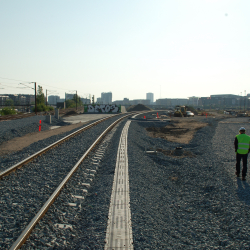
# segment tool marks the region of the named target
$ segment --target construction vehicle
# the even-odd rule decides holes
[[[174,117],[186,117],[187,115],[187,107],[185,106],[181,106],[177,105],[175,108]]]

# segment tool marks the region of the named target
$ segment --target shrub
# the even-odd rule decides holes
[[[12,108],[10,108],[6,107],[1,110],[1,115],[7,115],[16,114],[17,112]]]
[[[54,110],[53,109],[53,107],[49,106],[44,105],[46,104],[38,104],[37,107],[37,112],[50,111]],[[35,112],[35,107],[33,107],[32,111]]]

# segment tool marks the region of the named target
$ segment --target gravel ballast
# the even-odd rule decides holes
[[[250,213],[249,209],[250,201],[249,173],[245,182],[235,176],[235,167],[234,138],[241,126],[245,127],[248,133],[250,129],[249,118],[236,118],[222,119],[210,117],[206,118],[196,117],[200,121],[207,122],[209,125],[197,131],[194,137],[189,144],[184,144],[169,142],[161,138],[155,138],[149,137],[145,128],[149,126],[164,126],[161,122],[147,122],[135,120],[131,122],[128,134],[128,154],[130,189],[130,196],[134,249],[250,249]],[[124,121],[118,127],[106,149],[95,176],[81,206],[74,209],[64,205],[68,202],[72,202],[71,194],[76,194],[79,183],[83,182],[81,169],[67,186],[32,234],[26,245],[21,249],[103,249],[108,217],[108,212],[118,145],[121,131],[126,121]],[[20,218],[26,213],[34,213],[36,205],[32,205],[37,199],[31,195],[29,202],[20,209],[12,197],[12,189],[1,195],[1,206],[5,205],[0,218],[0,224],[18,225],[22,228]],[[145,154],[145,146],[149,151],[155,147],[165,150],[172,150],[179,146],[186,151],[192,152],[192,157],[173,157],[165,155],[159,151],[157,155]],[[6,230],[1,227],[0,232],[3,240],[0,246],[4,248],[9,246],[17,234],[11,228]],[[52,182],[46,188],[48,178],[44,177],[44,183],[30,185],[32,189],[36,186],[41,188],[40,192],[46,192],[53,189]],[[55,228],[55,223],[71,224],[73,228],[61,229]],[[18,181],[27,187],[32,178]],[[19,218],[10,211],[19,208]],[[13,176],[8,180],[15,185],[17,179]],[[50,175],[60,174],[51,168]],[[55,159],[51,157],[51,165],[45,166],[50,169]],[[85,168],[93,166],[90,159]],[[61,155],[63,163],[65,159],[62,150]],[[141,114],[137,119],[144,118]],[[77,142],[83,146],[83,142]],[[48,143],[46,138],[44,144]],[[23,178],[21,174],[18,178]]]
[[[164,140],[148,137],[144,128],[146,123],[132,123],[129,132],[128,142],[129,146],[129,157],[130,195],[134,245],[135,249],[244,249],[249,249],[250,245],[250,213],[249,208],[250,196],[248,180],[243,182],[235,177],[235,167],[234,138],[242,125],[250,132],[249,118],[238,118],[226,119],[219,123],[215,118],[209,118],[203,121],[209,122],[209,126],[205,127],[198,131],[192,141],[187,145],[171,143]],[[188,157],[180,158],[167,156],[159,153],[155,156],[146,155],[143,151],[144,146],[149,148],[154,146],[165,149],[173,149],[178,146],[182,146],[184,150],[189,150],[196,154],[196,157]]]
[[[27,134],[40,131],[39,130],[40,121],[41,119],[41,131],[49,130],[52,126],[60,126],[69,125],[69,123],[64,122],[61,120],[56,119],[54,116],[51,116],[51,124],[49,124],[45,122],[46,116],[38,115],[21,119],[13,120],[1,121],[0,124],[0,144],[4,143],[2,142],[8,141],[12,139],[17,137],[21,137]]]
[[[96,148],[103,150],[103,155],[97,165],[93,157],[99,152],[92,153],[88,159],[81,165],[67,185],[67,188],[63,190],[58,198],[48,212],[37,226],[22,249],[34,249],[35,247],[41,249],[54,249],[103,249],[106,235],[106,231],[112,186],[116,161],[116,156],[121,132],[126,121],[123,121],[115,127],[115,131],[112,131],[110,137]],[[81,195],[81,188],[86,188],[85,200],[72,201],[72,195],[76,194]],[[89,179],[86,175],[86,169],[94,169],[98,165],[96,174]],[[81,206],[73,207],[67,206],[69,202],[81,202]],[[54,225],[59,224],[73,226],[68,228],[59,228]],[[84,186],[83,183],[90,183],[90,186]]]
[[[90,146],[105,129],[117,119],[117,117],[113,117],[83,132],[71,139],[34,160],[15,172],[5,177],[1,180],[0,193],[0,225],[0,247],[5,248],[9,248],[17,238],[30,221],[53,192],[66,175]],[[52,139],[54,142],[54,137],[49,138],[35,143],[18,153],[23,156],[35,152],[47,145]],[[11,162],[11,156],[7,157],[2,164],[6,167],[9,163],[15,163],[15,160]]]

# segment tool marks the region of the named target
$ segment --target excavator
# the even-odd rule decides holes
[[[174,117],[186,117],[187,115],[186,110],[187,112],[187,106],[181,106],[177,105],[175,108]]]

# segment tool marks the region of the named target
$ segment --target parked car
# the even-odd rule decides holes
[[[188,117],[194,117],[194,113],[193,113],[190,111],[186,111],[187,118]]]

